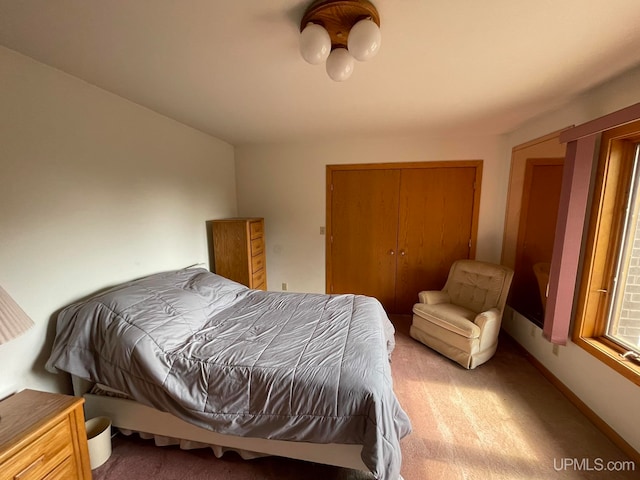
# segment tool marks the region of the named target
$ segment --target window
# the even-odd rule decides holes
[[[640,210],[640,121],[603,132],[594,189],[580,290],[578,307],[573,337],[574,342],[587,350],[640,385],[640,364],[632,358],[640,352],[640,225],[638,221]]]
[[[640,224],[637,219],[640,208],[640,169],[638,164],[640,148],[636,144],[632,167],[632,172],[629,178],[627,193],[627,201],[623,212],[621,238],[616,268],[614,272],[612,298],[607,318],[607,326],[605,336],[625,348],[640,354]]]

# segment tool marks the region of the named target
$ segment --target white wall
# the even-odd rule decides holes
[[[36,326],[20,337],[0,347],[0,396],[27,387],[64,391],[68,385],[58,376],[46,373],[43,367],[52,343],[55,312],[78,298],[115,283],[155,272],[208,261],[205,220],[236,214],[235,170],[232,146],[0,46],[0,283],[35,322]]]
[[[542,332],[525,318],[516,313],[512,318],[506,318],[502,326],[512,336],[563,383],[568,387],[600,417],[630,444],[636,451],[640,451],[640,417],[635,413],[640,402],[640,388],[632,382],[597,360],[581,348],[570,342],[566,347],[560,347],[557,355],[553,354],[551,345],[542,336]],[[588,92],[562,108],[529,122],[508,136],[508,145],[509,149],[516,145],[573,124],[577,125],[636,103],[640,102],[640,68],[637,68]]]
[[[357,138],[309,143],[236,146],[236,167],[239,213],[244,216],[261,216],[265,218],[268,290],[280,290],[283,282],[287,283],[290,291],[325,293],[325,237],[319,233],[326,220],[326,164],[403,162],[484,159],[477,250],[477,259],[499,262],[507,191],[509,162],[504,160],[505,154],[504,145],[499,137],[474,137],[470,135],[432,138],[425,136]]]

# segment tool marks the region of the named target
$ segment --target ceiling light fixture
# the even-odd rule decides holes
[[[326,70],[330,78],[336,81],[344,81],[350,77],[354,68],[354,60],[365,61],[376,55],[380,47],[381,40],[379,15],[374,5],[366,0],[316,0],[308,7],[303,16],[300,27],[300,51],[303,58],[310,64],[319,64],[326,61]]]

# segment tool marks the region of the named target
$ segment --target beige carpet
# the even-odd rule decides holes
[[[626,464],[618,463],[610,466],[625,471],[603,471],[609,462],[622,462],[630,460],[598,430],[522,356],[518,348],[508,337],[502,338],[498,351],[492,360],[469,372],[408,337],[409,317],[393,317],[397,330],[397,345],[392,364],[396,394],[413,422],[413,433],[402,441],[403,457],[402,475],[406,480],[439,479],[640,479],[640,465],[633,473]],[[217,460],[210,450],[182,451],[173,447],[155,447],[152,441],[116,436],[111,460],[94,471],[94,480],[152,479],[157,480],[256,480],[260,479],[361,480],[370,477],[354,471],[277,458],[242,461],[234,453]]]

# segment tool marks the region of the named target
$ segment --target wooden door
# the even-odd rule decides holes
[[[334,171],[331,176],[330,204],[329,243],[327,267],[328,293],[355,293],[376,297],[388,311],[395,311],[395,291],[397,236],[398,192],[400,181],[400,171],[389,169],[368,169],[364,170],[342,170]]]
[[[508,195],[505,216],[505,223],[502,249],[501,264],[515,269],[515,263],[518,233],[520,223],[526,166],[527,160],[531,158],[541,159],[546,158],[565,158],[566,144],[560,142],[559,138],[563,129],[514,147],[512,151]]]
[[[523,189],[521,213],[518,232],[514,276],[511,295],[511,304],[517,311],[541,326],[544,315],[539,286],[532,266],[538,263],[551,263],[562,180],[564,158],[545,158],[543,159],[527,159]]]
[[[445,167],[402,170],[401,178],[399,215],[395,313],[411,313],[412,307],[416,302],[420,291],[424,290],[441,289],[446,281],[451,264],[456,260],[464,258],[473,258],[476,246],[472,243],[474,219],[476,175],[476,167]]]

